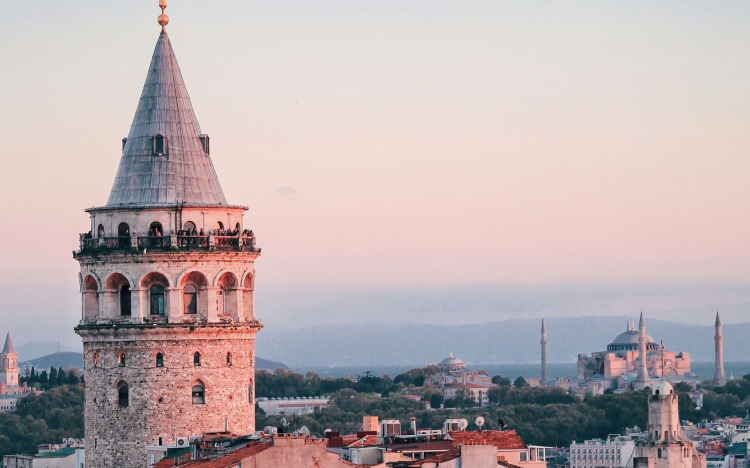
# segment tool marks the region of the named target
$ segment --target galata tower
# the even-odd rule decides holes
[[[242,219],[247,207],[227,203],[211,160],[208,134],[202,134],[165,27],[169,18],[163,13],[167,0],[160,0],[162,29],[157,42],[129,134],[122,141],[122,153],[117,174],[106,205],[86,210],[90,216],[90,232],[81,236],[79,250],[73,253],[81,268],[82,320],[74,331],[81,336],[84,348],[85,400],[85,438],[87,465],[93,468],[148,466],[147,448],[163,446],[186,446],[190,437],[214,431],[249,434],[255,431],[254,390],[254,338],[262,327],[254,315],[255,260],[260,254],[253,233]]]

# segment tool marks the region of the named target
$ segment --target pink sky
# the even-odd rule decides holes
[[[260,284],[443,285],[447,284],[656,281],[750,281],[750,157],[750,64],[748,60],[750,4],[705,2],[572,2],[316,1],[264,2],[173,0],[168,9],[170,35],[203,131],[212,137],[212,158],[229,202],[250,205],[245,224],[254,228],[264,253],[257,265]],[[0,137],[3,145],[3,218],[7,226],[0,231],[0,295],[6,298],[28,283],[77,289],[77,264],[71,257],[79,233],[89,229],[84,208],[105,203],[119,162],[121,138],[127,134],[158,33],[156,1],[47,1],[5,3],[0,20]]]

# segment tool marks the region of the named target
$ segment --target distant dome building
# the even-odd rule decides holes
[[[444,359],[437,365],[439,373],[447,374],[448,373],[465,369],[466,367],[465,363],[459,359],[454,357],[451,352],[448,358]]]
[[[601,382],[604,390],[608,388],[615,389],[628,388],[635,382],[638,372],[640,355],[639,346],[640,331],[628,321],[626,330],[615,337],[607,347],[605,351],[595,352],[590,355],[579,354],[577,364],[577,378],[582,381],[593,380]],[[662,350],[660,345],[650,336],[645,334],[646,360],[646,369],[650,378],[662,378],[662,373],[665,378],[678,381],[683,380],[690,371],[690,359],[688,353]]]

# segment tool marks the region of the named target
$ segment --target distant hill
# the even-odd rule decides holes
[[[62,345],[55,342],[36,342],[21,344],[15,346],[16,351],[20,359],[27,361],[61,352],[81,352],[82,346],[74,347]]]
[[[34,367],[37,369],[48,369],[51,367],[67,369],[75,367],[81,369],[83,366],[83,354],[76,352],[58,352],[60,353],[55,353],[19,363],[19,367]]]
[[[255,362],[256,370],[266,370],[273,371],[278,368],[285,369],[289,369],[286,365],[282,363],[264,359],[262,358],[256,357]]]
[[[48,369],[51,367],[67,369],[74,367],[81,369],[83,365],[83,354],[75,352],[60,352],[19,363],[19,367],[34,367],[37,369]],[[256,357],[256,369],[261,369],[273,371],[278,368],[287,368],[283,363],[267,360],[262,358]]]
[[[508,320],[479,324],[444,326],[387,322],[322,326],[291,331],[266,328],[256,339],[256,348],[259,352],[284,362],[293,367],[320,366],[416,365],[435,364],[452,353],[469,364],[537,363],[540,358],[540,318]],[[626,330],[626,317],[571,317],[546,319],[548,362],[553,363],[575,363],[578,354],[604,350],[615,337]],[[714,361],[714,326],[698,326],[646,318],[647,333],[657,341],[663,340],[667,350],[688,352],[693,362]],[[750,354],[750,323],[723,325],[725,361],[747,361]]]

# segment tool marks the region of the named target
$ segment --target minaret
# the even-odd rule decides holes
[[[86,387],[84,417],[87,466],[133,468],[148,467],[147,446],[186,447],[191,437],[220,430],[243,436],[255,433],[254,361],[254,337],[262,327],[254,315],[255,260],[260,256],[252,231],[244,228],[246,206],[228,204],[211,161],[209,137],[201,131],[167,32],[166,0],[159,0],[161,30],[153,53],[141,96],[127,138],[123,139],[119,167],[106,205],[87,209],[91,224],[73,257],[80,263],[79,280],[82,298],[82,318],[75,330],[82,338]],[[103,155],[90,155],[92,164]]]
[[[637,390],[643,389],[651,385],[647,368],[647,358],[646,335],[645,323],[643,313],[641,310],[639,329],[639,367],[637,377],[633,387]]]
[[[715,324],[715,364],[714,379],[721,385],[726,384],[726,379],[723,362],[723,346],[722,325],[719,313],[717,309]]]
[[[545,386],[547,385],[547,363],[546,344],[547,346],[546,331],[544,317],[542,318],[541,333],[541,342],[540,340],[541,348],[541,374],[540,385]]]
[[[19,385],[19,370],[17,366],[17,360],[18,356],[15,351],[13,345],[9,332],[8,331],[4,346],[0,355],[0,383],[7,387]]]

